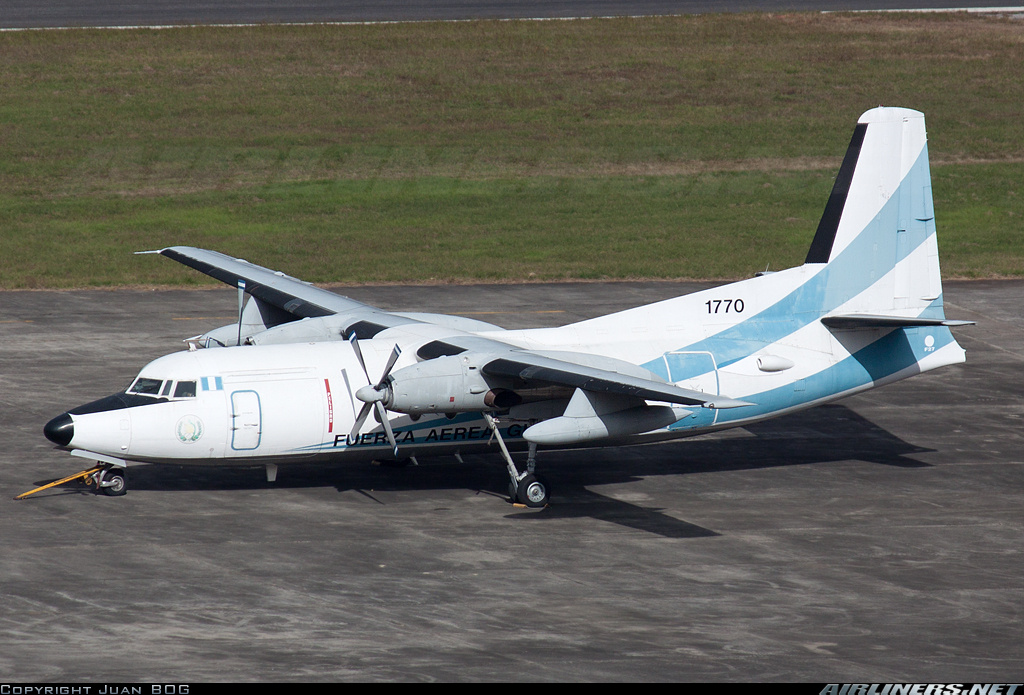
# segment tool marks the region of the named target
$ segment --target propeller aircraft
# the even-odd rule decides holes
[[[480,452],[496,445],[508,470],[511,500],[533,508],[547,505],[551,488],[536,472],[537,448],[574,448],[662,441],[752,424],[966,360],[949,327],[971,323],[945,319],[923,113],[907,109],[878,107],[860,117],[803,265],[553,329],[507,330],[485,322],[449,315],[384,311],[246,261],[207,250],[179,246],[153,251],[238,288],[239,321],[187,340],[188,348],[148,363],[125,391],[70,409],[44,425],[45,436],[61,448],[98,464],[82,474],[108,495],[125,494],[128,464],[263,464],[272,482],[280,465],[292,462],[401,461],[421,456]],[[509,453],[526,449],[529,457],[521,470]]]

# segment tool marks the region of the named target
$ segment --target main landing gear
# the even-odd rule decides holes
[[[509,489],[511,499],[530,508],[541,508],[547,506],[549,499],[548,485],[543,478],[539,478],[531,473],[527,473],[516,483],[510,483]]]
[[[520,472],[513,461],[504,442],[497,425],[497,421],[488,413],[482,413],[497,440],[503,457],[506,463],[510,477],[509,494],[512,501],[530,508],[542,508],[548,505],[549,499],[549,487],[545,480],[535,475],[536,455],[537,447],[535,443],[530,443],[526,472]]]

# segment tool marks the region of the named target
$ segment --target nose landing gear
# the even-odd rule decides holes
[[[16,496],[15,500],[23,499],[33,494],[82,478],[87,485],[97,485],[97,491],[109,496],[121,496],[127,493],[126,473],[124,468],[110,464],[99,463],[94,467],[52,482]]]
[[[93,476],[99,491],[108,496],[121,496],[125,495],[127,491],[126,469],[107,464],[103,469]]]

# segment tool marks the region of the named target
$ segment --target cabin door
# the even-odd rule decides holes
[[[231,404],[232,408],[231,417],[231,448],[236,451],[249,451],[257,449],[260,445],[262,434],[262,415],[260,399],[257,391],[247,390],[236,391],[231,394]]]

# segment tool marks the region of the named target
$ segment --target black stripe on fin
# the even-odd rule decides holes
[[[867,123],[858,123],[836,179],[807,256],[804,263],[828,263],[838,227],[841,219],[867,128]]]

